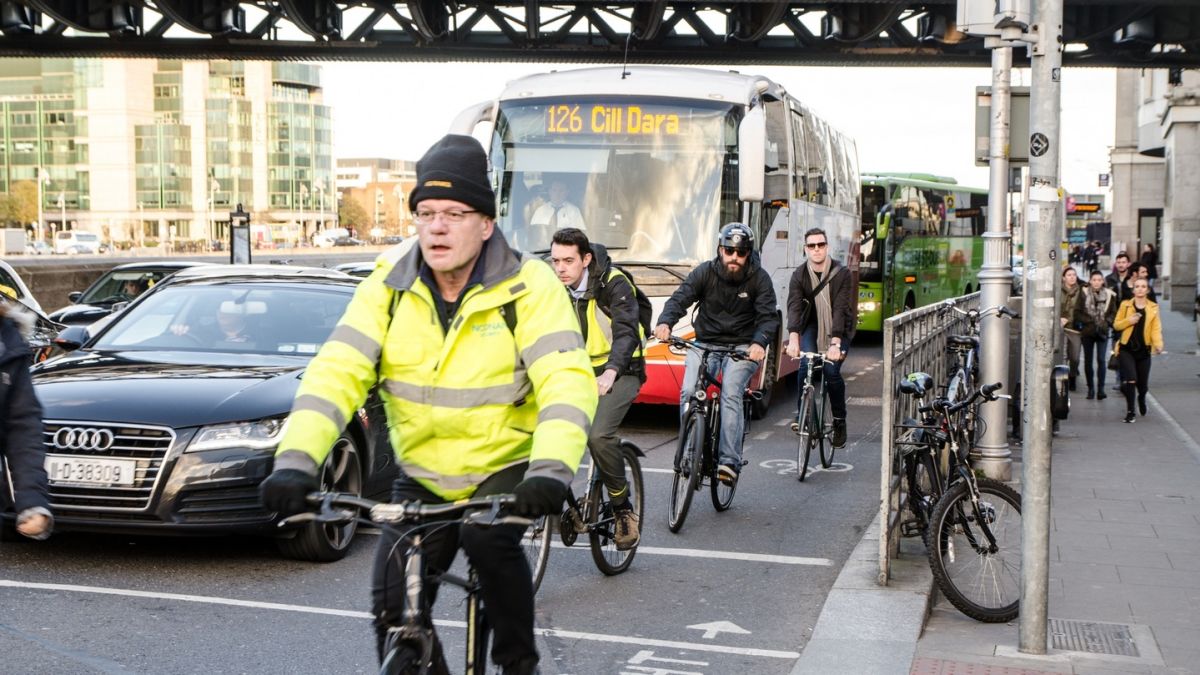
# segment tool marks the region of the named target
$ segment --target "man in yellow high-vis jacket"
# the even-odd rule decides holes
[[[316,474],[350,415],[363,404],[371,387],[378,381],[401,474],[393,490],[393,499],[438,503],[474,496],[513,493],[518,515],[535,516],[558,513],[581,458],[597,403],[597,387],[577,322],[554,272],[544,262],[513,251],[494,224],[496,208],[482,145],[470,136],[448,135],[433,146],[417,164],[417,184],[409,200],[418,224],[418,244],[393,261],[382,255],[374,272],[361,284],[337,327],[307,368],[277,452],[274,471],[261,486],[265,506],[283,515],[305,510],[304,494],[317,488]],[[491,654],[504,673],[535,673],[538,658],[533,639],[533,592],[531,574],[521,548],[522,527],[504,525],[484,528],[466,526],[425,532],[424,547],[430,573],[449,569],[460,545],[477,569],[496,640]],[[393,558],[394,535],[385,530],[377,549],[372,588],[377,645],[381,650],[387,627],[401,618],[404,586],[401,561]]]

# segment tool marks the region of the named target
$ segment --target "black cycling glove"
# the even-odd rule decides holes
[[[512,510],[515,515],[526,517],[539,517],[545,515],[555,515],[561,512],[563,503],[567,496],[568,486],[558,480],[542,476],[535,476],[523,480],[512,490],[517,501]]]
[[[306,500],[307,494],[320,489],[317,479],[306,472],[296,469],[280,469],[272,472],[260,485],[260,494],[261,502],[267,510],[275,512],[284,517],[309,510]]]

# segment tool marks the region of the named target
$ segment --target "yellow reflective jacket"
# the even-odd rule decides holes
[[[330,337],[307,367],[276,455],[276,468],[299,468],[313,473],[377,380],[388,419],[390,440],[402,471],[448,501],[471,496],[482,481],[502,469],[529,461],[525,476],[543,475],[570,483],[583,454],[597,402],[596,385],[577,322],[559,281],[547,263],[531,257],[520,257],[497,230],[482,251],[483,282],[466,289],[447,333],[443,331],[430,288],[420,279],[421,250],[415,245],[394,264],[381,257],[374,272],[361,285]],[[516,308],[517,319],[511,332],[501,311],[507,306]]]

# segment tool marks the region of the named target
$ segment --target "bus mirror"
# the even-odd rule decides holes
[[[762,106],[756,106],[748,111],[739,126],[738,134],[739,168],[739,199],[744,202],[761,202],[764,197],[766,151],[766,132],[765,115]]]
[[[893,211],[891,204],[886,204],[877,214],[876,219],[875,238],[881,240],[886,239],[891,222],[892,211]]]
[[[473,135],[479,138],[479,125],[493,122],[495,118],[495,105],[493,101],[485,101],[471,106],[459,113],[450,126],[450,133],[464,135]],[[486,149],[490,144],[481,141]]]

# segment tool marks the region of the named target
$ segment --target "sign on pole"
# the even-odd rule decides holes
[[[235,211],[230,213],[230,264],[251,264],[251,249],[249,219],[251,215],[244,211],[242,203],[238,203]]]

